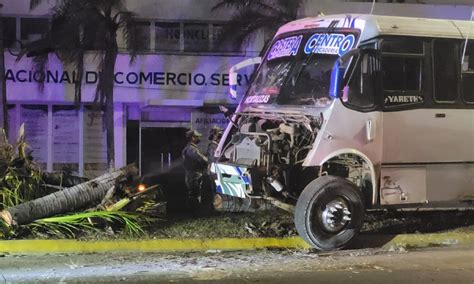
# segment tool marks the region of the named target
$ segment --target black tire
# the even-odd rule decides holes
[[[320,250],[337,250],[347,247],[352,240],[357,236],[362,226],[365,212],[365,208],[362,195],[355,185],[345,179],[334,176],[322,176],[308,184],[300,196],[296,204],[294,220],[298,234],[307,242],[314,247]],[[342,217],[336,218],[339,222],[335,222],[337,226],[333,229],[334,219],[327,217],[328,209],[334,209],[333,203],[338,209],[343,203],[344,207],[333,214]],[[346,214],[350,220],[344,220],[341,218]],[[344,209],[348,210],[351,215],[347,215]]]

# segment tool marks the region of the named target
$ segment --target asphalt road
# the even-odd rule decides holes
[[[325,253],[306,251],[262,251],[228,252],[210,251],[203,253],[168,254],[142,253],[58,255],[39,255],[33,256],[5,255],[0,258],[0,282],[11,283],[19,282],[40,283],[114,282],[122,281],[126,283],[147,282],[181,282],[186,283],[198,281],[220,283],[240,283],[244,282],[273,283],[423,283],[474,283],[474,247],[446,247],[411,251],[395,248],[386,250],[376,249],[353,250]]]

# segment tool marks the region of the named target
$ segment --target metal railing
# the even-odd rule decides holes
[[[166,153],[160,153],[161,160],[160,167],[162,170],[165,166],[165,162],[167,168],[170,168],[171,166],[172,157],[170,152]]]

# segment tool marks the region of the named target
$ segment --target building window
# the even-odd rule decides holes
[[[459,49],[458,43],[454,41],[440,40],[434,40],[433,45],[433,64],[434,86],[434,97],[437,102],[454,102],[458,97],[459,90],[458,85],[459,71],[458,67]]]
[[[203,22],[189,23],[190,22],[183,23],[155,22],[154,27],[154,49],[157,51],[184,52],[197,52],[206,53],[213,52],[234,53],[240,51],[240,46],[235,46],[230,43],[223,41],[223,32],[226,24],[201,23]]]
[[[52,137],[52,151],[53,171],[59,171],[70,172],[75,174],[79,174],[79,155],[80,157],[79,148],[80,148],[79,141],[79,110],[73,106],[53,106],[52,115],[53,122]]]
[[[215,52],[235,52],[239,51],[240,47],[238,46],[233,45],[232,43],[228,41],[224,41],[224,30],[226,26],[225,24],[213,24],[212,27],[212,45],[211,50]]]
[[[134,23],[134,26],[133,31],[135,34],[135,39],[136,39],[134,47],[136,51],[149,51],[150,49],[150,42],[151,44],[150,35],[150,26],[151,28],[150,22],[144,21],[138,21]]]
[[[9,17],[2,18],[3,35],[4,39],[4,47],[8,48],[10,47],[14,47],[14,46],[16,39],[16,18],[10,17]]]
[[[196,52],[209,51],[209,44],[210,46],[209,37],[209,24],[184,24],[184,28],[183,32],[184,38],[184,51],[189,52]]]
[[[463,99],[467,102],[474,103],[474,40],[468,43],[466,48],[466,52],[463,60],[462,69],[462,85]]]
[[[37,40],[39,40],[44,33],[48,31],[49,25],[49,20],[45,18],[22,18],[21,21],[21,41],[24,42],[31,42]]]
[[[48,154],[48,106],[42,105],[22,105],[21,110],[21,123],[24,123],[25,127],[25,140],[29,146],[32,152],[31,153],[35,162],[39,165],[42,170],[47,170]]]
[[[107,158],[106,135],[106,130],[103,121],[103,112],[96,110],[91,106],[86,106],[84,109],[84,119],[83,124],[84,132],[83,136],[84,160],[84,176],[89,177],[89,178],[99,176],[107,171]]]
[[[180,51],[180,40],[181,32],[179,23],[168,23],[156,22],[155,25],[155,49],[161,51]]]

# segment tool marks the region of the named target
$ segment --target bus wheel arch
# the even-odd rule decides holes
[[[361,192],[366,208],[372,208],[372,206],[376,205],[378,197],[377,194],[377,179],[376,170],[374,165],[367,155],[359,151],[352,149],[342,149],[326,156],[320,164],[320,170],[321,168],[320,176],[329,174],[339,176],[348,180],[356,185]],[[361,167],[360,172],[353,172],[350,177],[341,175],[327,170],[331,164],[341,164],[354,167]],[[356,169],[352,168],[353,171]]]

